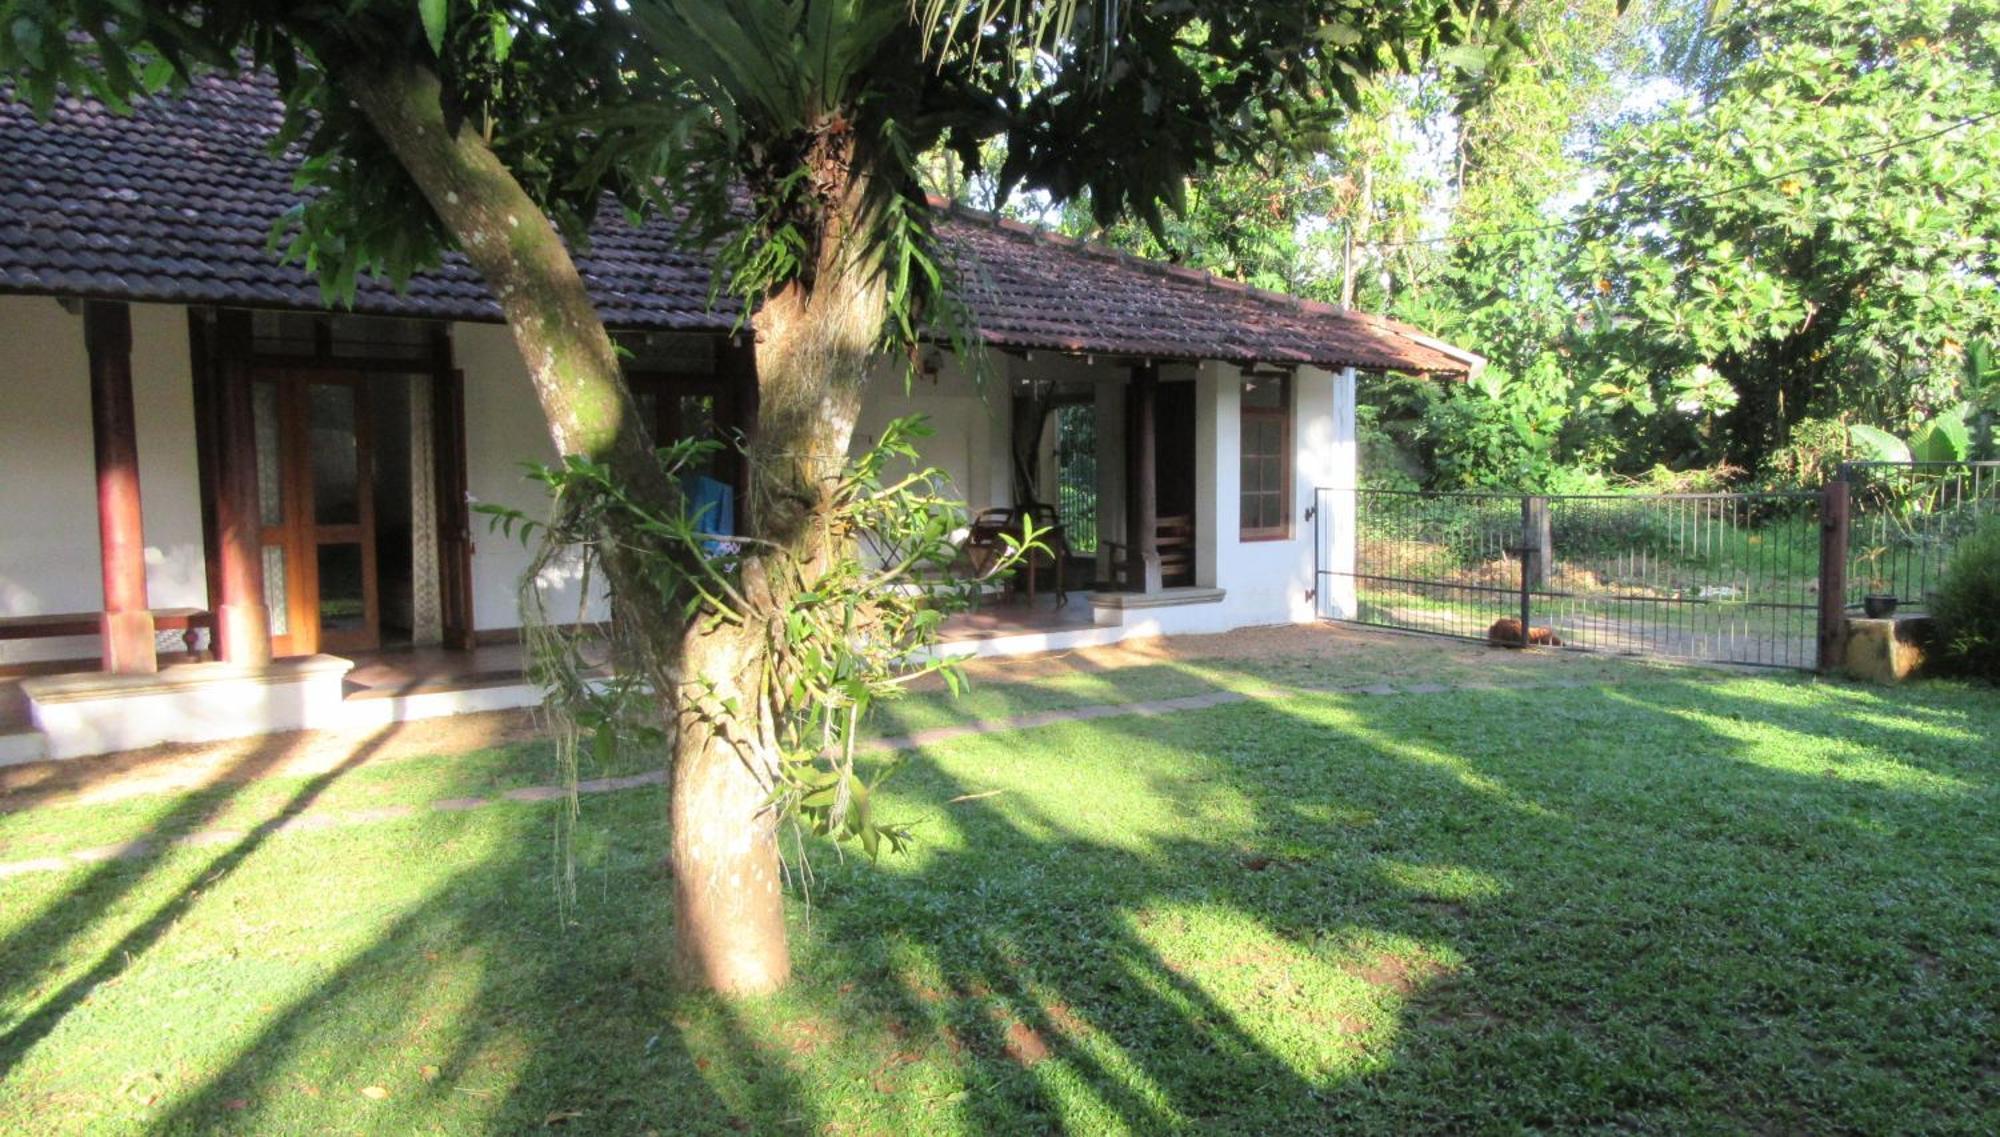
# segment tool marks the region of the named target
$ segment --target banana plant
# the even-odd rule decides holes
[[[2000,414],[2000,369],[1991,344],[1977,340],[1964,348],[1959,386],[1960,401],[1938,413],[1904,437],[1865,423],[1849,426],[1849,440],[1857,453],[1870,461],[1941,463],[1965,462],[1992,450],[1993,419]]]
[[[1905,437],[1901,437],[1881,428],[1865,424],[1854,424],[1849,426],[1849,439],[1856,452],[1868,460],[1899,463],[1920,462],[1962,462],[1969,459],[1972,448],[1972,434],[1967,405],[1961,404],[1936,415]]]

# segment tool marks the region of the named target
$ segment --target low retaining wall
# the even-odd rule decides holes
[[[141,748],[165,742],[197,742],[338,725],[342,722],[343,679],[354,664],[338,657],[318,655],[252,667],[224,663],[184,664],[149,675],[65,674],[26,680],[22,684],[36,728],[46,737],[46,757],[60,759]]]

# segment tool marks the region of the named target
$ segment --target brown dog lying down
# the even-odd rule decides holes
[[[1511,617],[1496,620],[1488,630],[1487,636],[1490,643],[1496,646],[1518,648],[1523,646],[1521,620]],[[1562,646],[1562,640],[1547,627],[1533,627],[1528,630],[1527,643],[1535,645],[1557,647]]]

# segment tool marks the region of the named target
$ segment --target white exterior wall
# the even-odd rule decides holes
[[[1328,569],[1354,563],[1355,373],[1300,366],[1293,379],[1293,468],[1292,533],[1287,539],[1244,541],[1240,535],[1240,368],[1211,360],[1195,368],[1196,402],[1195,454],[1197,547],[1196,586],[1225,590],[1221,602],[1125,611],[1117,622],[1131,634],[1201,633],[1250,626],[1313,621],[1321,610],[1312,593],[1326,588],[1329,615],[1353,614],[1352,577],[1316,579],[1315,540],[1320,531],[1328,542]],[[1063,357],[1038,355],[1032,358],[1005,357],[1006,389],[996,383],[986,393],[947,355],[937,382],[920,379],[905,393],[900,366],[889,367],[872,379],[855,434],[855,452],[874,441],[890,418],[915,413],[927,415],[938,432],[927,444],[926,461],[947,471],[972,510],[1012,503],[1012,477],[1008,454],[1012,385],[1028,375],[1098,383],[1100,526],[1107,539],[1118,540],[1123,531],[1125,370]],[[1322,532],[1306,515],[1322,487],[1331,487]]]
[[[1207,361],[1197,368],[1195,403],[1195,587],[1231,589],[1229,600],[1238,600],[1249,581],[1236,581],[1228,561],[1237,544],[1240,516],[1240,380],[1238,368]]]
[[[1331,566],[1353,563],[1355,522],[1354,375],[1302,366],[1294,379],[1294,532],[1288,540],[1243,542],[1239,534],[1240,374],[1234,365],[1206,363],[1196,369],[1197,584],[1226,590],[1222,602],[1125,613],[1124,624],[1166,633],[1312,620],[1314,587],[1326,587],[1330,614],[1353,614],[1353,583],[1347,578],[1314,579],[1314,524],[1305,517],[1318,487],[1335,487],[1324,522]],[[92,611],[101,606],[87,362],[80,320],[49,298],[0,297],[0,342],[16,347],[0,360],[0,516],[9,520],[0,544],[0,616]],[[856,452],[874,441],[893,417],[921,412],[937,432],[926,444],[926,462],[944,469],[971,510],[1012,502],[1008,449],[1013,385],[1028,375],[1089,380],[1098,384],[1100,521],[1109,539],[1122,532],[1124,371],[1120,367],[1040,354],[991,358],[996,377],[985,388],[950,355],[943,356],[936,379],[918,378],[906,389],[901,365],[887,365],[870,382],[854,434]],[[206,606],[186,309],[175,305],[132,305],[134,386],[151,602],[157,607]],[[511,337],[501,326],[462,324],[453,327],[455,359],[466,375],[467,482],[472,497],[542,515],[547,499],[521,465],[554,457],[544,422]],[[484,517],[474,516],[474,626],[485,631],[518,627],[517,583],[533,552],[485,528]],[[0,664],[96,655],[94,637],[0,642]],[[553,612],[576,611],[577,574],[559,571],[549,575]],[[585,618],[604,618],[602,600],[592,601]]]
[[[0,407],[0,514],[8,525],[0,540],[0,616],[22,616],[99,610],[102,602],[88,362],[80,319],[49,298],[0,296]],[[131,306],[133,391],[150,604],[155,607],[207,607],[186,309],[179,305],[136,304]],[[0,641],[0,665],[51,659],[88,659],[100,651],[95,637]]]
[[[134,304],[131,309],[134,342],[132,361],[150,604],[155,607],[207,607],[208,601],[187,310],[177,305]]]
[[[1012,493],[1007,451],[1011,428],[1011,400],[1005,386],[996,378],[985,387],[953,356],[943,355],[936,380],[919,376],[905,385],[905,368],[900,362],[882,365],[868,380],[849,450],[857,455],[876,443],[891,420],[921,413],[935,434],[922,442],[924,464],[942,470],[952,482],[952,492],[964,500],[971,511],[1010,504]],[[995,370],[1004,376],[1000,360],[995,359]]]
[[[499,325],[457,324],[452,327],[454,362],[464,375],[464,391],[468,494],[474,501],[513,507],[538,520],[549,516],[549,499],[543,486],[528,479],[523,463],[552,463],[557,455],[532,385],[509,330]],[[470,517],[474,552],[471,558],[474,628],[481,631],[510,629],[521,626],[517,587],[534,555],[534,546],[489,530],[486,515]],[[545,599],[551,616],[563,620],[578,612],[581,564],[576,561],[544,572]],[[584,608],[584,618],[592,622],[608,618],[601,591]]]
[[[1352,487],[1355,456],[1353,373],[1300,366],[1294,376],[1292,413],[1293,495],[1289,538],[1246,541],[1240,537],[1240,371],[1235,365],[1205,361],[1196,375],[1197,586],[1226,590],[1220,602],[1127,612],[1124,624],[1129,628],[1141,623],[1162,634],[1221,631],[1236,627],[1309,622],[1316,618],[1315,524],[1306,517],[1319,487]],[[1334,497],[1326,522],[1336,557],[1344,545],[1351,566],[1353,531],[1353,494]],[[1334,596],[1335,612],[1342,601]]]
[[[53,298],[0,297],[0,343],[33,346],[0,359],[0,392],[7,410],[0,418],[0,515],[10,519],[0,547],[0,616],[92,611],[102,606],[87,362],[80,317],[68,314]],[[181,306],[134,304],[132,365],[150,601],[154,607],[206,607],[207,600],[186,308]],[[507,504],[540,518],[548,508],[540,487],[524,478],[522,462],[552,460],[555,451],[512,338],[503,327],[462,323],[453,328],[456,361],[466,374],[467,489],[476,500]],[[484,517],[473,517],[474,627],[503,630],[520,624],[515,588],[533,552],[486,529]],[[0,641],[0,664],[95,657],[99,648],[93,638]],[[552,573],[551,611],[575,611],[575,575]],[[602,604],[595,604],[587,618],[602,619]]]
[[[1326,569],[1333,575],[1322,578],[1320,586],[1325,592],[1324,613],[1336,619],[1355,619],[1358,615],[1356,583],[1353,574],[1356,562],[1358,531],[1358,491],[1357,375],[1351,366],[1334,376],[1332,416],[1327,428],[1331,439],[1326,480],[1319,484],[1330,489],[1321,503],[1326,510],[1325,529],[1328,541]]]

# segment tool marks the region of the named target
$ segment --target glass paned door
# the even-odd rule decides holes
[[[289,371],[258,375],[253,400],[258,449],[259,511],[263,528],[266,597],[275,656],[372,649],[380,643],[373,521],[373,486],[366,382],[360,375],[311,371]]]

